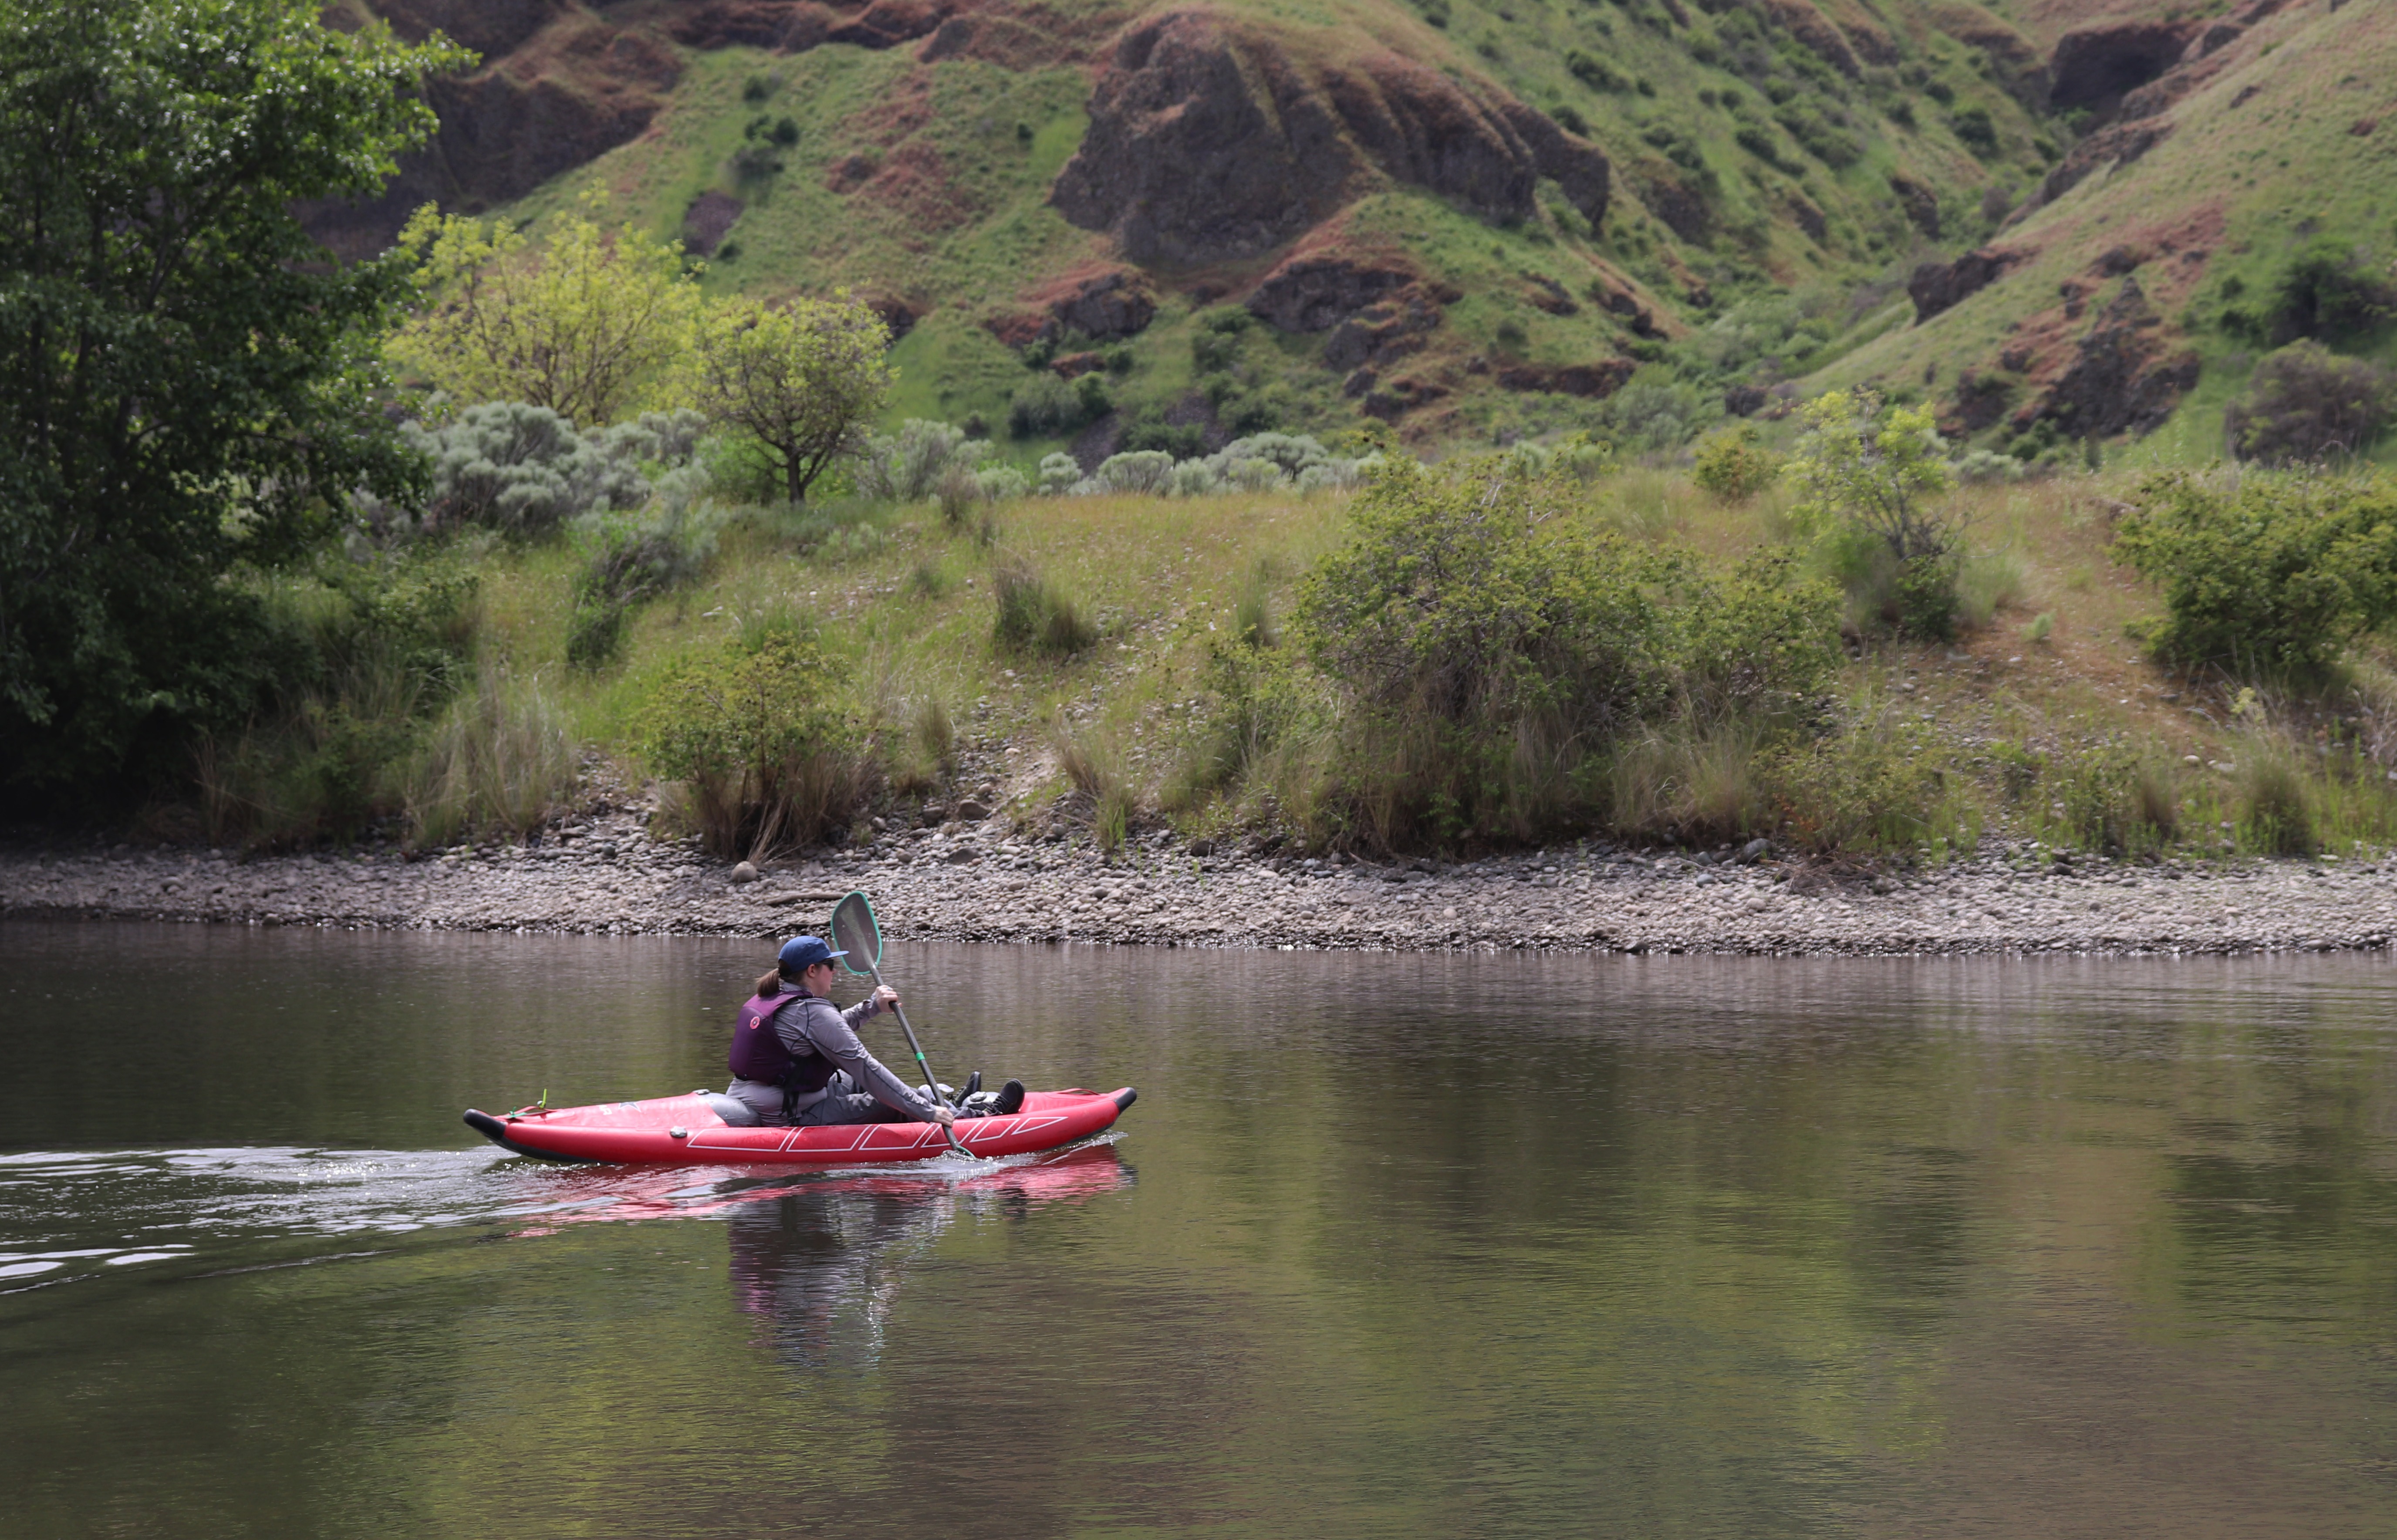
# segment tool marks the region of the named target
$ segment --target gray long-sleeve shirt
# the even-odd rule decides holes
[[[814,997],[786,982],[781,985],[780,995],[798,997],[796,1004],[783,1008],[774,1017],[775,1030],[785,1047],[796,1056],[820,1054],[846,1074],[856,1088],[886,1105],[921,1120],[930,1118],[934,1109],[924,1097],[879,1062],[864,1046],[855,1029],[880,1011],[871,997],[844,1011],[820,997]],[[803,1110],[822,1098],[823,1092],[803,1093],[794,1102],[793,1112]]]

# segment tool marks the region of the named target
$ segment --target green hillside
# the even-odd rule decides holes
[[[597,187],[626,218],[688,243],[712,288],[767,295],[851,287],[891,319],[904,382],[891,411],[978,424],[1027,462],[1069,442],[1086,463],[1118,448],[1194,449],[1267,425],[1330,435],[1383,424],[1425,448],[1589,429],[1636,450],[1670,451],[1727,413],[1773,415],[1802,388],[1862,380],[1938,399],[1949,433],[2030,457],[2063,441],[2147,438],[2144,454],[2182,461],[2216,452],[2223,408],[2280,327],[2240,298],[2272,293],[2296,246],[2329,240],[2361,262],[2386,264],[2391,16],[2373,5],[2056,0],[1242,0],[1153,7],[719,0],[483,12],[438,0],[374,0],[404,33],[442,26],[485,51],[480,72],[443,87],[444,142],[342,237],[361,248],[421,198],[533,221]],[[1908,282],[1978,249],[1996,278],[1935,315],[1908,297]]]

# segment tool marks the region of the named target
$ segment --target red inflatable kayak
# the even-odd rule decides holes
[[[528,1107],[496,1116],[471,1109],[463,1115],[466,1124],[512,1152],[554,1160],[630,1164],[822,1166],[907,1162],[938,1157],[949,1149],[937,1125],[912,1121],[806,1128],[730,1126],[716,1113],[703,1091],[678,1096],[556,1109]],[[1137,1096],[1130,1087],[1105,1093],[1079,1090],[1031,1093],[1014,1115],[960,1119],[955,1126],[959,1140],[974,1156],[1012,1156],[1053,1149],[1107,1130]]]

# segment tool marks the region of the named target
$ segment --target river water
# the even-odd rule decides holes
[[[460,1110],[630,1098],[719,1082],[729,1013],[767,957],[763,944],[17,924],[0,932],[0,1534],[31,1536],[910,1535],[955,1528],[1022,1536],[2389,1536],[2397,1516],[2397,971],[2381,959],[1840,962],[911,947],[888,958],[938,1070],[1142,1091],[1111,1142],[1001,1168],[774,1176],[540,1167],[478,1143]]]

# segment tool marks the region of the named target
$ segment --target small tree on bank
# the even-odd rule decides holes
[[[890,341],[887,326],[875,312],[842,288],[829,301],[796,299],[778,308],[737,300],[716,309],[703,330],[697,355],[697,393],[700,408],[717,423],[748,438],[773,462],[792,503],[803,503],[811,486],[836,461],[863,449],[866,429],[886,400],[897,374],[885,356]]]
[[[1795,528],[1814,537],[1853,599],[1904,633],[1940,640],[1953,636],[1958,604],[1956,583],[1962,555],[1962,529],[1939,501],[1953,483],[1931,411],[1886,405],[1875,392],[1829,392],[1802,408],[1808,426],[1784,473],[1801,494],[1789,516]]]

